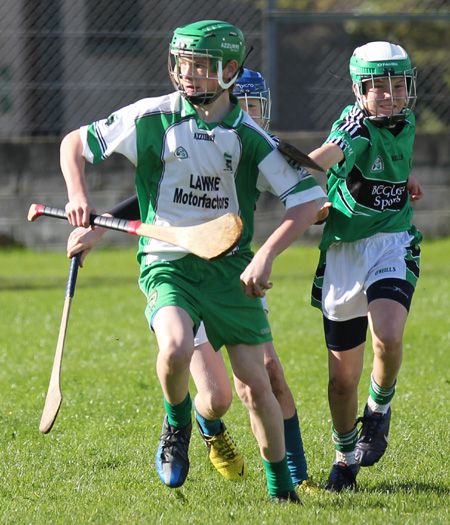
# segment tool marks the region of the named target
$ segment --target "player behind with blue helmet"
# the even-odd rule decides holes
[[[239,100],[242,109],[248,113],[263,130],[267,131],[269,127],[271,114],[271,103],[270,90],[267,86],[264,77],[258,72],[244,68],[242,74],[235,83],[233,93]]]

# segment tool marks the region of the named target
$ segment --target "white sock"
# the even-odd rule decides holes
[[[350,465],[356,463],[354,451],[348,452],[343,452],[336,450],[336,462],[341,463],[345,463],[343,464]]]
[[[369,396],[367,402],[370,413],[377,413],[386,414],[390,406],[390,402],[386,404],[382,405],[378,404]]]

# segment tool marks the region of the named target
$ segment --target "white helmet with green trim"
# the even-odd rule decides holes
[[[414,108],[416,101],[416,68],[412,68],[410,57],[401,46],[387,42],[377,41],[368,43],[355,49],[350,60],[350,75],[354,85],[357,102],[359,106],[369,119],[382,126],[389,126],[398,122],[405,120]],[[392,94],[392,79],[399,77],[405,79],[406,93],[402,113],[394,113],[394,104],[390,115],[371,115],[365,107],[362,97],[368,87],[374,87],[374,78],[388,78]]]
[[[169,51],[169,71],[173,84],[177,90],[195,104],[209,104],[218,98],[224,90],[229,89],[235,82],[240,75],[245,56],[245,42],[242,30],[226,22],[215,20],[204,20],[177,28],[174,32]],[[183,86],[179,65],[180,58],[192,60],[191,75],[184,75],[189,77],[195,86],[195,94],[188,93]],[[203,79],[216,79],[222,89],[218,89],[213,92],[200,90],[197,83],[199,78]],[[231,60],[236,60],[239,65],[233,78],[225,79],[223,75],[223,68]],[[197,61],[206,58],[208,59],[202,75],[197,74],[193,66]]]

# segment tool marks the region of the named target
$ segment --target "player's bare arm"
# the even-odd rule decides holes
[[[277,256],[287,248],[313,224],[317,221],[318,213],[317,205],[315,201],[311,201],[293,207],[287,210],[285,215],[281,223],[256,253],[253,259],[241,275],[242,290],[250,297],[264,297],[265,291],[273,286],[269,281],[273,262]]]
[[[335,144],[327,143],[308,154],[315,162],[321,166],[326,170],[339,163],[344,159],[344,155],[341,148]]]
[[[68,202],[66,206],[66,212],[69,223],[73,226],[80,226],[89,227],[89,222],[90,214],[96,212],[90,201],[85,178],[85,160],[83,156],[83,147],[80,136],[80,130],[74,130],[64,137],[61,143],[60,152],[60,166],[66,183],[68,195]]]

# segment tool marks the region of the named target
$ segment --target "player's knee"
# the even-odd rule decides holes
[[[210,416],[208,419],[218,419],[224,416],[228,410],[231,404],[232,400],[232,394],[231,390],[228,392],[224,392],[220,391],[213,394],[209,395],[206,399],[202,398],[202,404],[205,408]]]
[[[269,359],[265,361],[265,366],[269,376],[271,387],[273,392],[277,398],[285,392],[288,388],[285,378],[283,370],[279,362],[275,359]]]
[[[349,369],[342,371],[338,374],[334,374],[330,375],[329,380],[329,391],[340,396],[351,395],[358,386],[360,374],[353,371]]]
[[[265,357],[265,361],[264,363],[270,379],[272,380],[272,378],[277,379],[282,376],[283,376],[283,372],[279,362],[275,359],[271,357]]]
[[[273,394],[268,382],[258,378],[256,378],[247,384],[241,383],[240,387],[236,389],[239,396],[244,405],[250,410],[256,410],[254,411],[262,410],[266,405],[268,396]]]
[[[160,347],[159,354],[159,360],[164,362],[166,367],[169,372],[177,372],[184,369],[189,367],[193,349],[191,349],[186,346],[176,344],[172,342]]]
[[[382,339],[378,339],[373,341],[373,348],[374,352],[378,358],[383,360],[387,360],[391,358],[396,358],[402,354],[402,337],[394,334],[389,334]]]
[[[379,327],[375,327],[373,331],[373,347],[375,352],[380,355],[385,355],[394,354],[401,352],[403,335],[403,326],[397,326],[394,319],[392,323],[387,322],[383,323]]]

